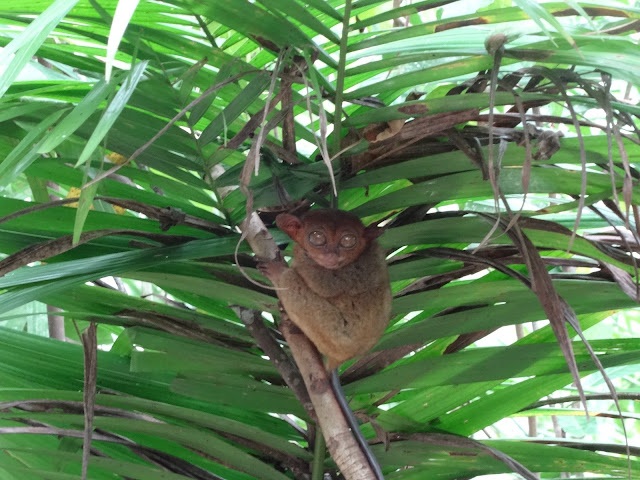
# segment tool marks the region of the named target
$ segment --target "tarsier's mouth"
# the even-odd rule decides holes
[[[318,263],[322,266],[328,269],[336,269],[340,268],[343,264],[343,260],[339,256],[335,254],[328,254],[320,256]]]

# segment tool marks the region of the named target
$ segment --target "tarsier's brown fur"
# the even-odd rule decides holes
[[[391,292],[384,253],[375,239],[383,232],[376,226],[365,227],[357,217],[341,210],[320,209],[310,211],[301,217],[285,214],[279,215],[276,220],[278,227],[285,232],[296,242],[290,269],[282,259],[259,266],[261,271],[273,282],[280,300],[290,318],[306,335],[327,358],[326,366],[331,371],[347,360],[365,353],[374,346],[382,335],[389,321],[391,306]]]

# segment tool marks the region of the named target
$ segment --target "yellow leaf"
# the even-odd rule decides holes
[[[120,165],[124,164],[127,160],[127,158],[118,153],[114,152],[110,153],[106,157],[110,162],[116,164],[116,165]]]

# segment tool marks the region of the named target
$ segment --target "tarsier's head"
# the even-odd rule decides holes
[[[276,219],[277,226],[286,233],[305,250],[314,261],[321,266],[328,269],[339,269],[355,261],[372,241],[383,233],[384,229],[373,226],[365,227],[357,216],[341,210],[333,209],[317,209],[308,212],[300,217],[288,214],[280,214]]]

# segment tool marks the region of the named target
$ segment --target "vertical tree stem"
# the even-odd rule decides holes
[[[324,461],[326,450],[326,445],[323,434],[321,428],[316,428],[314,456],[312,475],[312,480],[323,480],[324,476]]]
[[[344,84],[344,76],[346,60],[347,46],[351,9],[351,0],[346,0],[343,17],[343,26],[341,36],[338,69],[337,74],[335,99],[334,122],[334,127],[332,147],[332,155],[337,154],[341,149],[340,147],[342,115],[342,107]]]

